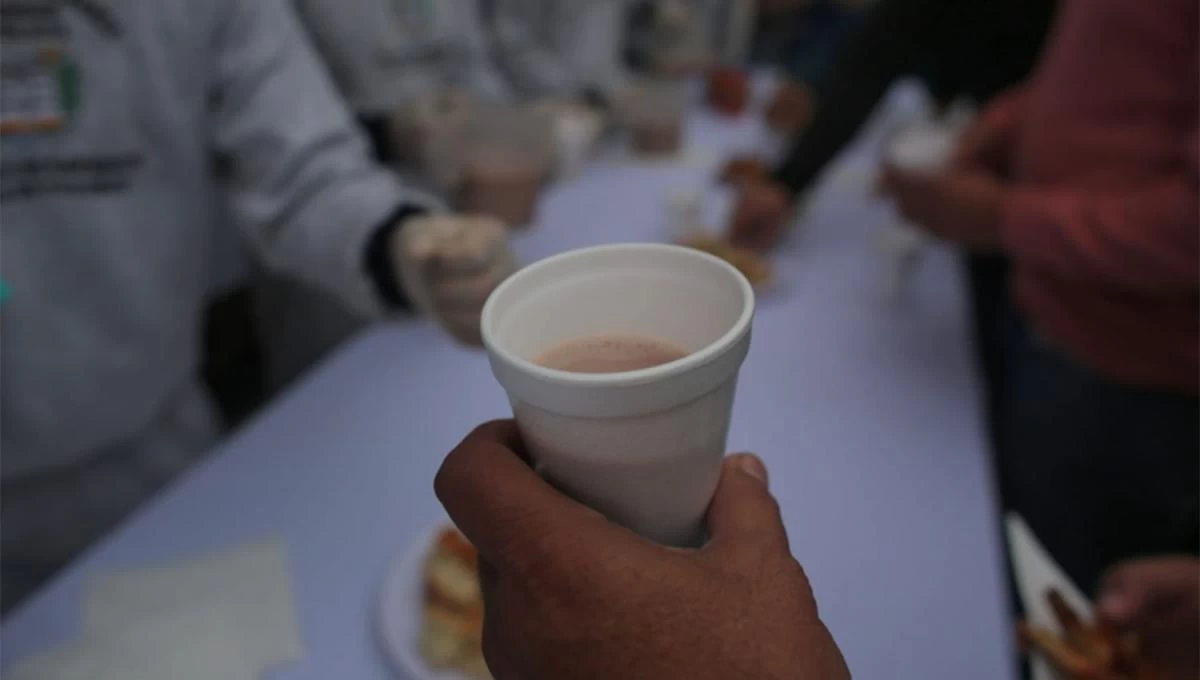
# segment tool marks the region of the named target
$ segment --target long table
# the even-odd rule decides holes
[[[766,460],[796,554],[813,582],[823,617],[841,646],[857,679],[1010,679],[1015,673],[1005,602],[998,522],[960,266],[955,253],[937,247],[925,257],[909,289],[891,303],[882,298],[875,232],[893,216],[867,196],[874,155],[868,145],[842,159],[812,198],[799,227],[774,259],[779,281],[760,299],[751,352],[741,374],[730,439],[731,450],[754,450]],[[427,320],[378,324],[351,341],[14,614],[0,632],[5,664],[71,638],[79,632],[82,583],[88,576],[107,569],[180,558],[276,535],[286,542],[306,655],[300,662],[268,674],[276,679],[397,678],[378,650],[373,623],[379,585],[394,557],[444,518],[430,484],[443,455],[476,423],[509,413],[482,353],[455,347]],[[671,229],[666,196],[674,190],[704,190],[708,217],[717,224],[729,210],[729,192],[712,188],[715,164],[732,151],[762,148],[765,133],[753,118],[728,121],[699,110],[689,117],[690,151],[683,162],[643,163],[616,155],[589,164],[581,176],[558,183],[543,199],[538,224],[514,237],[518,255],[527,261],[593,243],[666,240]]]

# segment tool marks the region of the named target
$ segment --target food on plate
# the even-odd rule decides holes
[[[709,73],[707,83],[707,95],[709,103],[716,110],[724,114],[732,116],[740,115],[746,108],[750,100],[750,82],[747,74],[738,69],[729,67],[720,66],[712,69]]]
[[[810,121],[813,111],[813,104],[811,91],[805,85],[795,82],[785,82],[779,87],[766,112],[766,120],[770,128],[781,134],[793,134],[803,129]]]
[[[1018,637],[1026,653],[1044,658],[1063,680],[1152,680],[1156,677],[1139,655],[1136,637],[1122,634],[1106,624],[1086,622],[1069,606],[1058,591],[1052,589],[1045,596],[1062,630],[1061,634],[1023,622],[1018,623]]]
[[[723,239],[702,233],[688,234],[679,241],[679,245],[693,248],[711,254],[724,260],[739,270],[754,287],[758,288],[770,283],[773,277],[773,273],[769,264],[763,257],[753,251],[735,246]]]
[[[760,159],[750,156],[737,156],[732,158],[723,166],[719,178],[721,182],[738,187],[750,182],[767,180],[770,176],[770,168]]]
[[[476,550],[455,527],[445,527],[436,537],[424,566],[424,590],[423,625],[419,641],[421,655],[430,666],[436,669],[454,669],[472,678],[491,679],[482,655],[483,605],[479,582]]]

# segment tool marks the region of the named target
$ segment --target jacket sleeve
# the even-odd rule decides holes
[[[555,51],[552,45],[538,35],[537,26],[544,23],[552,23],[557,12],[551,4],[537,0],[491,0],[489,17],[497,58],[501,67],[521,95],[535,97],[573,92],[581,86],[565,55]]]
[[[571,62],[581,76],[583,89],[594,91],[610,99],[630,84],[631,76],[623,61],[626,16],[629,4],[626,0],[588,0],[578,3],[573,20],[568,28],[571,32],[572,57]]]
[[[1099,191],[1073,188],[1015,189],[1007,202],[1001,231],[1008,252],[1024,263],[1072,278],[1082,278],[1134,289],[1194,293],[1200,283],[1200,232],[1197,228],[1197,207],[1200,203],[1200,136],[1194,126],[1182,147],[1178,164],[1155,179],[1120,190]]]
[[[792,146],[785,160],[776,172],[776,178],[797,195],[808,189],[830,161],[838,155],[866,121],[895,79],[911,72],[924,52],[937,37],[933,35],[939,25],[938,18],[948,5],[959,0],[880,0],[869,12],[860,29],[838,53],[828,79],[828,86],[818,93],[818,108],[812,122]]]
[[[219,0],[223,10],[214,28],[207,134],[222,166],[234,218],[261,259],[267,264],[337,294],[352,307],[367,314],[381,311],[379,296],[366,271],[366,250],[372,236],[406,205],[433,205],[429,198],[404,190],[393,175],[371,161],[363,138],[306,39],[286,0]]]

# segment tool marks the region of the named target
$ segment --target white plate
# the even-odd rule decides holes
[[[1006,523],[1010,553],[1019,594],[1025,606],[1026,618],[1033,625],[1051,630],[1060,635],[1062,630],[1044,595],[1052,588],[1060,592],[1067,604],[1086,619],[1091,617],[1092,609],[1088,600],[1043,547],[1020,516],[1010,512],[1006,517]],[[1035,658],[1032,663],[1033,680],[1055,680],[1059,678],[1041,658]]]
[[[428,529],[396,556],[385,575],[379,595],[376,625],[382,650],[390,665],[406,680],[469,680],[467,675],[455,671],[440,671],[429,668],[419,653],[418,644],[422,621],[423,589],[423,564],[434,540],[442,529],[450,525],[448,519]]]

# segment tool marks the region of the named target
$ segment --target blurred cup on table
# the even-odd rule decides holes
[[[616,109],[622,124],[629,129],[633,147],[637,153],[647,155],[668,155],[677,153],[683,147],[686,94],[681,84],[658,80],[645,80],[622,91],[616,98]]]
[[[543,118],[534,112],[516,107],[496,105],[478,108],[463,138],[462,178],[459,197],[461,210],[470,213],[487,215],[500,219],[514,229],[534,222],[539,196],[552,171],[555,153],[553,137]]]
[[[703,518],[718,481],[739,369],[748,351],[755,303],[751,286],[744,276],[724,261],[692,249],[658,244],[625,244],[581,249],[546,259],[514,274],[491,295],[483,311],[482,332],[493,372],[506,391],[525,442],[540,473],[567,494],[642,535],[666,545],[691,546],[703,541]]]
[[[389,122],[389,135],[393,154],[399,161],[414,165],[438,190],[449,194],[457,190],[462,174],[463,144],[471,122],[480,103],[475,97],[466,91],[450,88],[424,95],[394,114]]]
[[[972,110],[962,105],[957,105],[942,119],[931,118],[915,122],[900,128],[886,141],[883,153],[885,164],[901,170],[934,174],[945,172],[962,131],[972,118]],[[935,239],[922,228],[904,219],[883,228],[878,234],[877,245],[885,261],[882,291],[886,299],[897,299],[911,280],[924,253]]]

